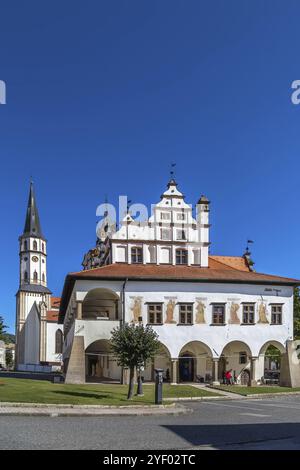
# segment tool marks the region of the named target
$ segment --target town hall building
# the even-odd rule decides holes
[[[134,219],[128,209],[118,229],[106,213],[96,246],[85,255],[82,271],[68,274],[65,280],[59,311],[59,323],[63,324],[64,336],[63,358],[66,383],[107,380],[126,381],[126,371],[122,371],[110,350],[110,338],[112,329],[125,323],[150,324],[158,334],[162,349],[153,362],[146,365],[143,374],[145,381],[154,380],[154,368],[162,368],[166,379],[174,383],[193,381],[215,383],[222,381],[226,370],[231,370],[238,384],[262,384],[265,379],[266,353],[270,345],[275,346],[280,356],[285,357],[293,339],[293,289],[299,282],[294,279],[254,272],[249,250],[242,257],[210,255],[210,201],[202,195],[197,203],[195,215],[172,177],[148,220],[142,222]],[[49,296],[42,271],[37,270],[41,292],[32,291],[39,297],[42,313],[49,308],[49,302],[44,308],[43,299]],[[31,245],[37,236],[26,229],[20,244],[27,240]],[[39,264],[45,253],[44,239],[40,235],[38,250]],[[29,259],[32,247],[28,245],[24,252]],[[34,264],[27,267],[28,273],[36,269]]]

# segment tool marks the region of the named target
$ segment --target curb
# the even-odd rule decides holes
[[[14,403],[4,402],[0,404],[0,416],[46,416],[50,417],[69,416],[87,416],[91,417],[96,416],[124,416],[133,415],[137,416],[156,415],[177,415],[190,413],[194,411],[182,405],[175,405],[175,403],[164,405],[148,405],[144,406],[140,405],[128,405],[121,406],[105,405],[101,406],[93,405],[74,405],[22,403]]]

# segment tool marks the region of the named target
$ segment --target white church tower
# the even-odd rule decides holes
[[[16,367],[29,364],[36,365],[46,361],[46,315],[47,311],[50,307],[51,292],[47,287],[47,243],[42,231],[35,196],[33,183],[31,182],[24,229],[23,233],[19,238],[19,253],[20,259],[19,282],[19,288],[16,296],[17,300],[16,311]]]

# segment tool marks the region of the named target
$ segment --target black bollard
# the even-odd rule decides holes
[[[156,376],[155,381],[155,404],[162,404],[163,398],[163,389],[162,391],[163,385],[163,369],[155,369]]]

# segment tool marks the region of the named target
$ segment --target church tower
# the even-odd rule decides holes
[[[47,243],[42,231],[34,190],[33,181],[30,184],[29,196],[23,233],[19,238],[19,255],[20,259],[19,280],[19,288],[17,293],[16,320],[16,363],[17,369],[20,365],[33,364],[39,364],[45,360],[46,356],[46,313],[50,306],[50,299],[51,293],[47,286]]]

